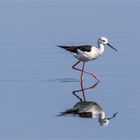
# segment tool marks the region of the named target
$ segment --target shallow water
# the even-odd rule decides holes
[[[140,35],[140,31],[139,27],[140,17],[136,16],[140,11],[140,2],[137,1],[133,2],[101,2],[89,1],[85,2],[73,1],[66,2],[62,1],[57,2],[55,1],[51,2],[47,1],[37,2],[10,2],[0,2],[0,54],[0,109],[1,113],[0,118],[0,139],[84,139],[140,139],[140,115],[138,107],[140,106],[140,96],[139,92],[140,70],[139,62],[140,58],[140,45],[139,41]],[[86,119],[75,117],[55,117],[62,111],[73,106],[79,100],[73,96],[72,91],[78,90],[80,86],[79,79],[80,73],[71,69],[71,66],[77,61],[70,54],[55,46],[58,44],[88,44],[92,43],[96,44],[96,41],[100,35],[106,35],[109,39],[111,44],[120,51],[117,53],[106,46],[105,53],[97,61],[86,63],[86,69],[97,74],[101,80],[99,84],[95,88],[85,91],[86,99],[96,102],[105,110],[107,117],[118,111],[118,115],[110,123],[108,127],[100,127],[97,119]],[[90,77],[85,75],[84,87],[92,86],[95,80]]]

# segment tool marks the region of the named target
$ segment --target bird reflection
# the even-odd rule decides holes
[[[85,97],[85,92],[83,92],[83,91],[91,89],[96,87],[99,82],[96,83],[89,87],[73,91],[72,94],[77,98],[79,99],[77,100],[81,100],[75,104],[72,108],[68,109],[67,109],[63,112],[62,112],[58,115],[56,116],[77,116],[83,118],[98,118],[98,121],[101,126],[107,126],[109,123],[111,119],[115,118],[118,113],[117,112],[112,115],[112,117],[106,117],[105,111],[102,108],[97,102],[93,101],[87,101]],[[84,93],[83,95],[83,99],[75,93],[77,93],[80,92]]]
[[[112,117],[108,118],[106,116],[104,110],[101,108],[102,107],[95,102],[93,101],[79,101],[81,102],[77,102],[72,108],[68,109],[63,112],[62,112],[57,116],[60,116],[71,115],[80,117],[85,118],[97,118],[98,116],[98,121],[101,126],[107,126],[109,123],[111,119],[115,118],[118,113],[114,113]]]

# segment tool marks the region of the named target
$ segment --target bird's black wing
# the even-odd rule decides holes
[[[84,52],[84,51],[89,52],[91,51],[91,47],[93,46],[90,45],[81,45],[83,46],[78,46],[77,48]]]
[[[78,49],[84,52],[85,51],[90,52],[91,50],[92,45],[91,47],[91,45],[87,45],[75,46],[63,46],[59,45],[58,47],[62,48],[70,52],[77,53],[77,49]]]

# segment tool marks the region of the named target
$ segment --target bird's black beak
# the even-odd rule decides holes
[[[116,113],[114,113],[112,117],[106,119],[110,120],[114,118],[115,118],[118,113],[117,111]]]
[[[117,49],[112,46],[108,43],[107,44],[107,45],[116,51],[119,51]]]

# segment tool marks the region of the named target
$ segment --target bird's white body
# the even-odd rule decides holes
[[[90,52],[84,51],[79,50],[81,49],[77,49],[77,53],[72,53],[74,57],[75,57],[79,60],[85,62],[97,59],[104,51],[104,45],[101,44],[100,43],[98,48],[94,46],[91,47],[91,51]]]
[[[74,57],[75,57],[79,60],[85,62],[92,60],[94,60],[98,58],[102,53],[103,55],[104,50],[104,46],[107,45],[111,47],[112,48],[117,51],[118,50],[113,47],[108,43],[108,39],[105,37],[100,37],[98,40],[98,46],[96,47],[93,45],[89,45],[73,46],[58,46],[72,53]]]

